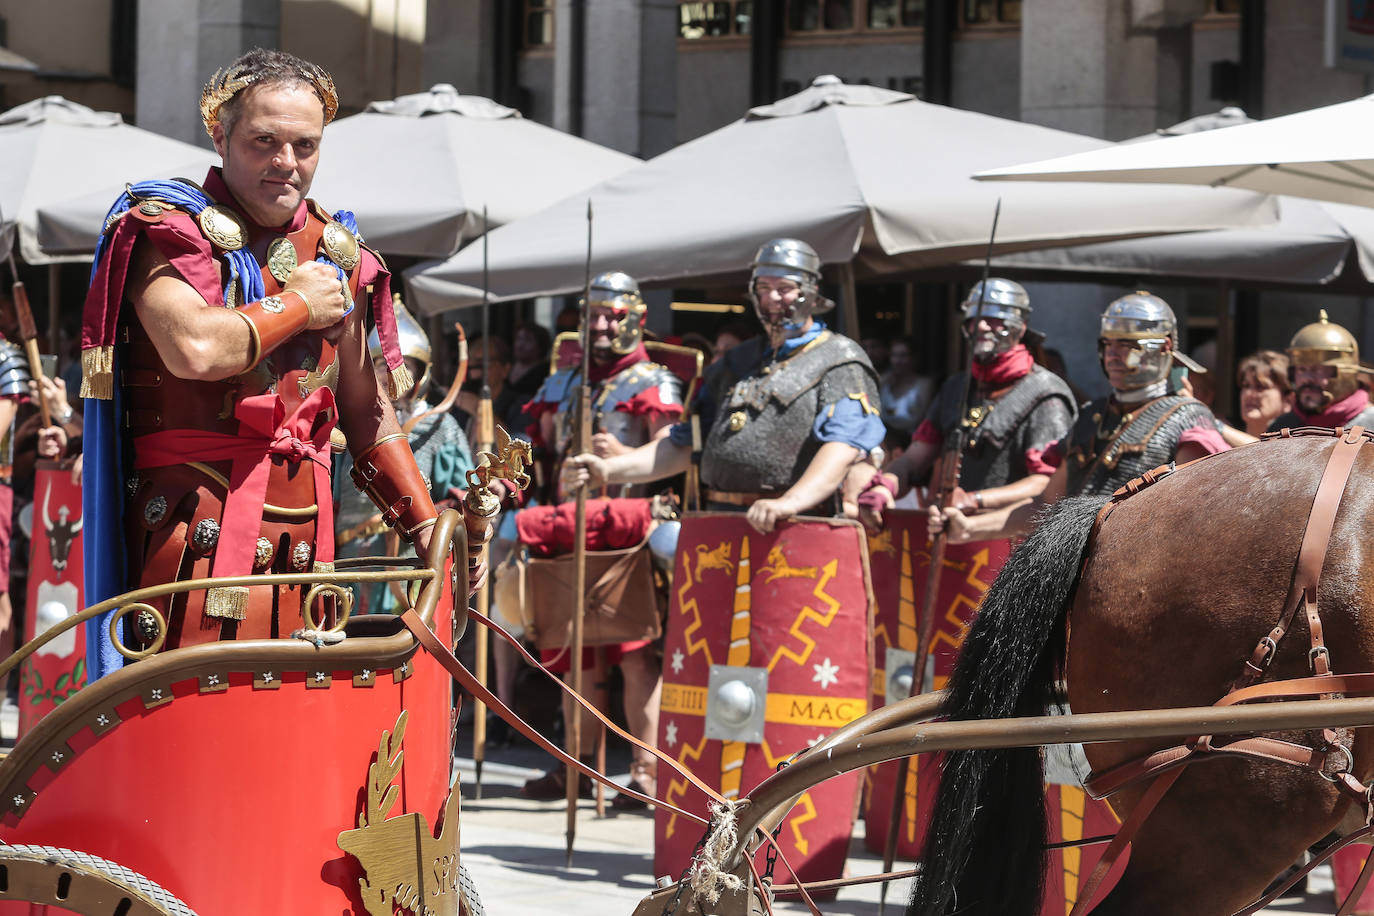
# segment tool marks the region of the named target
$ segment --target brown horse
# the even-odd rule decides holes
[[[1316,436],[1262,442],[1191,465],[1117,504],[1088,548],[1089,533],[1104,497],[1076,497],[1062,501],[1012,556],[984,601],[963,650],[943,711],[952,719],[1040,715],[1062,677],[1074,713],[1208,705],[1222,698],[1282,612],[1316,489],[1336,439]],[[1190,765],[1136,834],[1123,876],[1094,914],[1231,914],[1258,897],[1270,881],[1319,839],[1363,823],[1363,813],[1314,771],[1251,759],[1222,758]],[[941,916],[948,913],[1029,916],[1039,912],[1046,866],[1041,752],[1034,749],[950,753],[907,916]],[[1335,673],[1374,672],[1374,616],[1365,604],[1374,582],[1374,443],[1359,451],[1339,509],[1320,578],[1318,604]],[[1300,611],[1263,680],[1308,676],[1309,633]],[[1095,772],[1179,741],[1151,740],[1084,748]],[[1362,730],[1353,737],[1354,774],[1366,783],[1374,772],[1374,740]],[[1141,799],[1143,784],[1111,798],[1123,819]],[[1276,736],[1316,748],[1320,733],[1289,733]]]

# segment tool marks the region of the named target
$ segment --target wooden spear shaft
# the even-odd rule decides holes
[[[582,693],[583,668],[584,620],[586,606],[586,511],[587,487],[579,486],[575,498],[574,559],[575,576],[571,658],[571,675],[573,692]],[[589,197],[587,205],[587,244],[581,326],[581,367],[575,443],[575,454],[585,453],[590,445],[590,408],[591,396],[588,378],[590,367],[590,298],[592,235],[592,204]],[[568,765],[565,776],[567,809],[566,844],[566,862],[571,867],[576,827],[576,813],[580,775],[572,765]],[[581,710],[569,703],[572,708],[567,725],[569,752],[574,759],[581,759]]]
[[[477,452],[491,452],[495,446],[495,426],[491,392],[489,387],[490,355],[488,252],[489,224],[486,204],[483,205],[483,234],[482,239],[483,277],[482,328],[483,342],[481,392],[476,421]],[[486,706],[479,700],[474,698],[474,720],[473,749],[475,784],[475,798],[482,799],[482,774],[487,742]],[[486,687],[488,672],[488,631],[482,627],[476,627],[475,634],[474,674],[479,683]],[[477,611],[484,617],[490,617],[491,573],[488,568],[488,574],[476,596]],[[462,336],[463,362],[467,362],[466,339]],[[484,549],[484,554],[489,557],[489,552]]]

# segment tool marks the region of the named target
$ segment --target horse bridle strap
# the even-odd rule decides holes
[[[1233,688],[1216,705],[1224,706],[1256,700],[1339,693],[1374,693],[1374,674],[1332,675],[1317,603],[1317,589],[1338,510],[1359,450],[1372,436],[1364,428],[1357,426],[1347,429],[1307,428],[1281,431],[1280,437],[1324,435],[1337,437],[1312,502],[1292,580],[1278,623],[1258,644]],[[1314,749],[1260,735],[1214,746],[1210,735],[1127,762],[1086,780],[1090,793],[1099,798],[1144,778],[1155,777],[1084,884],[1070,916],[1088,913],[1102,884],[1143,823],[1190,763],[1220,756],[1239,756],[1283,762],[1314,769],[1347,795],[1370,805],[1369,791],[1347,769],[1330,776],[1324,772],[1333,748],[1338,748],[1349,758],[1349,753],[1330,728],[1323,731],[1324,748]],[[1257,685],[1274,658],[1278,644],[1289,628],[1300,604],[1305,607],[1312,647],[1308,657],[1315,676]],[[1093,535],[1117,503],[1166,475],[1154,471],[1149,479],[1121,488],[1097,516]],[[1367,883],[1370,876],[1367,869],[1360,880]]]

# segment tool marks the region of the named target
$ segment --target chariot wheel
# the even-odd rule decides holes
[[[15,900],[54,906],[85,916],[196,916],[195,911],[165,889],[145,876],[108,860],[85,853],[62,848],[33,845],[0,845],[0,900]]]

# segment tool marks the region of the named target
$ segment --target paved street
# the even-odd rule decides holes
[[[525,746],[495,750],[484,765],[482,800],[474,799],[474,776],[471,759],[460,759],[458,767],[463,790],[462,861],[475,881],[489,916],[628,916],[652,887],[653,818],[648,814],[609,814],[605,819],[596,819],[591,801],[581,802],[572,869],[564,867],[565,812],[563,802],[536,802],[519,798],[518,791],[526,778],[539,774],[549,757]],[[1315,872],[1308,896],[1286,899],[1263,912],[1299,916],[1335,913],[1328,870]],[[820,907],[827,915],[872,916],[878,912],[877,884],[842,890],[836,900]],[[881,872],[881,860],[863,849],[861,820],[850,850],[849,869],[854,875]],[[908,881],[889,889],[887,914],[898,916],[909,889]],[[628,780],[624,760],[609,759],[608,767],[622,784]],[[773,907],[777,913],[807,913],[800,902],[779,902]]]

